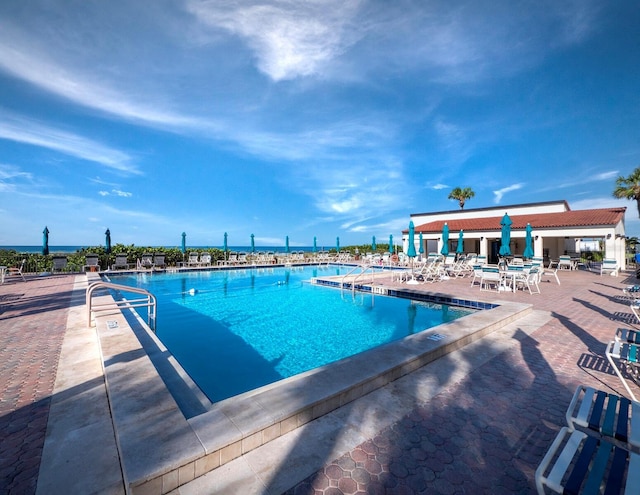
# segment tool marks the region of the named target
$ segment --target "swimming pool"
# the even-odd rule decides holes
[[[158,299],[157,336],[212,402],[218,401],[345,358],[468,314],[472,310],[399,298],[337,290],[310,284],[310,278],[344,274],[353,267],[316,266],[312,267],[269,268],[171,273],[137,274],[111,277],[114,282],[149,289]]]

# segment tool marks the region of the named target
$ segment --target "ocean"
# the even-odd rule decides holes
[[[41,245],[35,246],[17,245],[15,246],[0,246],[0,250],[14,250],[20,253],[41,253],[42,249]],[[49,248],[49,254],[60,253],[74,253],[84,248],[97,247],[95,246],[59,246],[51,245]],[[264,251],[284,252],[286,246],[255,246],[255,252]],[[187,252],[196,251],[213,248],[222,249],[222,246],[187,246]],[[251,252],[251,246],[229,246],[227,250],[237,252]],[[309,252],[313,251],[313,246],[290,246],[290,251],[302,251]],[[335,249],[335,246],[323,247],[318,246],[316,251]],[[162,248],[173,248],[180,249],[180,246],[170,246]]]

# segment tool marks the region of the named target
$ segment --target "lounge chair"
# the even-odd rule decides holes
[[[153,269],[154,264],[153,261],[153,255],[149,253],[144,253],[142,256],[141,260],[138,260],[137,267],[139,269]]]
[[[566,269],[571,270],[575,269],[574,263],[571,259],[571,257],[566,255],[561,255],[563,256],[559,256],[559,258],[557,266],[558,269]]]
[[[524,290],[526,287],[530,294],[540,294],[540,289],[538,283],[539,276],[537,268],[532,268],[528,270],[524,270],[515,277],[515,289],[521,288]]]
[[[211,266],[212,263],[211,258],[211,254],[206,252],[204,252],[200,254],[199,261],[200,266],[206,267]]]
[[[120,270],[118,269],[128,270],[131,266],[128,262],[127,258],[127,254],[116,254],[115,257],[115,261],[113,265],[111,266],[111,270]]]
[[[560,431],[535,472],[535,478],[538,494],[545,494],[545,487],[559,493],[637,493],[640,480],[640,457],[637,453],[637,449],[640,445],[640,404],[630,401],[624,397],[580,385],[576,390],[565,415],[567,423]]]
[[[67,267],[67,257],[65,256],[55,256],[54,255],[53,260],[52,272],[61,272],[66,271]]]
[[[640,485],[640,455],[606,440],[589,435],[579,430],[573,430],[565,426],[559,432],[535,473],[535,480],[538,494],[545,495],[545,486],[557,493],[568,493],[572,494],[585,493],[621,493],[628,494],[637,493]]]
[[[99,271],[99,258],[97,254],[89,253],[85,255],[85,260],[84,271]]]
[[[155,255],[154,253],[153,264],[153,268],[156,269],[164,269],[166,268],[165,255],[163,254],[156,253]]]
[[[615,339],[608,344],[605,353],[606,356],[613,369],[632,399],[635,401],[637,400],[630,387],[628,381],[622,374],[623,369],[635,384],[640,386],[640,370],[639,366],[640,352],[640,345],[623,339],[616,335]]]
[[[23,274],[23,270],[26,263],[26,259],[23,259],[19,267],[8,267],[4,275],[3,282],[7,280],[7,278],[14,278],[18,277],[22,279],[23,282],[27,282]]]
[[[188,262],[187,260],[187,265],[192,267],[194,266],[198,266],[199,264],[199,256],[197,252],[191,252],[189,255]]]
[[[606,259],[606,258],[602,261],[600,273],[601,277],[605,272],[613,276],[618,276],[618,270],[617,261],[614,259]]]

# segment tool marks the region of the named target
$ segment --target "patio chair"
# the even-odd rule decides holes
[[[538,279],[539,277],[537,268],[532,268],[528,270],[529,271],[524,270],[515,277],[515,289],[520,288],[528,290],[530,294],[540,294],[540,289],[538,283]]]
[[[617,261],[614,259],[609,259],[605,258],[602,262],[600,272],[601,277],[605,272],[613,276],[618,276],[618,270]]]
[[[638,361],[640,358],[640,345],[633,342],[626,341],[616,335],[615,339],[608,344],[606,349],[605,354],[614,371],[629,394],[631,398],[635,401],[637,400],[630,387],[627,379],[623,376],[622,371],[624,370],[632,381],[637,385],[640,385],[640,370]]]
[[[19,267],[8,267],[4,275],[3,282],[12,277],[14,278],[18,277],[22,279],[23,282],[27,282],[23,274],[23,270],[26,263],[26,259],[23,259]]]
[[[54,256],[53,259],[52,273],[58,272],[62,272],[66,270],[67,268],[67,257],[65,256]]]
[[[188,259],[187,264],[189,266],[198,266],[199,264],[199,256],[197,252],[191,252]]]
[[[480,281],[480,290],[494,290],[498,291],[502,282],[502,277],[498,267],[482,266],[482,273]]]
[[[557,263],[557,268],[562,270],[563,269],[573,270],[574,269],[574,265],[572,260],[570,256],[566,255],[561,255],[563,256],[559,256],[558,265]]]
[[[111,266],[111,270],[117,270],[122,269],[127,270],[130,268],[130,264],[128,262],[127,258],[127,254],[116,254],[115,257],[115,261],[113,265]]]
[[[85,255],[85,260],[84,271],[99,271],[99,258],[97,254],[89,253]]]
[[[207,252],[204,252],[200,254],[199,261],[200,266],[206,267],[211,266],[211,254]]]

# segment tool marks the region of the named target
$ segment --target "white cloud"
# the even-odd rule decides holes
[[[217,28],[221,28],[244,39],[256,55],[259,69],[275,81],[279,81],[304,76],[318,75],[324,68],[356,41],[351,23],[361,2],[357,0],[278,0],[271,2],[241,2],[212,0],[190,0],[186,8],[204,24]]]
[[[100,143],[75,134],[45,125],[35,120],[17,116],[13,116],[6,113],[4,115],[0,114],[0,139],[4,139],[54,150],[68,155],[97,163],[126,174],[141,174],[133,163],[129,155],[119,150],[111,148]]]
[[[498,204],[501,201],[504,194],[517,190],[521,189],[524,185],[525,184],[519,183],[494,191],[493,190],[494,198],[494,203]]]

